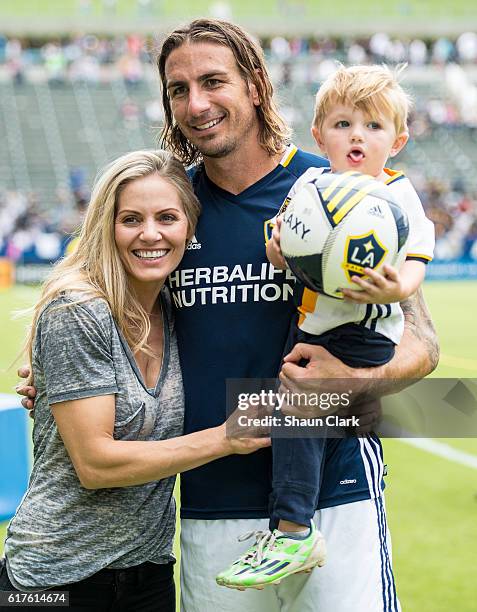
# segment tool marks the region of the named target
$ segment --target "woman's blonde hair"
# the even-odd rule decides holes
[[[98,176],[94,185],[89,205],[73,252],[56,264],[43,286],[40,298],[33,310],[32,326],[27,337],[25,349],[29,357],[31,366],[33,345],[38,318],[46,305],[66,291],[81,295],[76,303],[99,297],[106,301],[119,328],[134,352],[147,348],[147,340],[150,329],[149,319],[131,288],[115,242],[115,220],[120,193],[129,182],[156,173],[176,188],[188,222],[188,240],[193,236],[200,211],[200,206],[182,164],[169,152],[162,150],[143,150],[125,154],[108,165]]]
[[[178,28],[169,34],[163,43],[157,60],[162,86],[162,98],[165,115],[165,123],[161,137],[161,146],[168,148],[186,164],[190,164],[200,161],[202,153],[182,133],[173,116],[165,71],[167,59],[172,52],[186,43],[211,43],[229,48],[234,56],[239,70],[245,82],[255,84],[261,103],[256,108],[259,124],[259,140],[262,147],[271,155],[282,153],[290,138],[290,130],[280,115],[273,97],[274,91],[266,66],[262,49],[244,29],[230,22],[214,19],[197,19],[186,26]]]
[[[326,79],[318,91],[316,97],[313,125],[319,130],[327,116],[336,104],[348,104],[359,109],[368,115],[385,115],[393,120],[397,135],[407,131],[407,123],[409,111],[412,101],[409,95],[404,91],[399,82],[399,77],[406,65],[398,66],[394,73],[386,65],[364,65],[350,67],[340,66],[336,72]]]

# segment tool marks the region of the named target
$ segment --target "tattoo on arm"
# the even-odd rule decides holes
[[[427,353],[431,367],[431,371],[435,369],[438,363],[439,355],[439,346],[436,332],[428,309],[423,296],[422,290],[420,287],[415,294],[401,303],[405,319],[405,323],[406,327],[414,336],[418,340],[423,344]]]

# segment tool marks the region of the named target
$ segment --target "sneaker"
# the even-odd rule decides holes
[[[249,532],[238,539],[242,541],[255,536],[255,543],[234,563],[216,577],[217,584],[242,590],[246,588],[255,588],[260,589],[269,584],[277,584],[290,575],[302,572],[311,572],[314,567],[324,565],[326,554],[326,549],[323,536],[312,521],[309,535],[303,539],[297,539],[285,536],[279,530]]]

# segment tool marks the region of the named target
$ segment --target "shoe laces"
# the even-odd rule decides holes
[[[274,532],[268,531],[270,530],[262,531],[257,530],[248,532],[238,537],[238,541],[244,541],[255,536],[255,550],[250,550],[242,557],[242,561],[248,564],[252,567],[256,567],[260,565],[264,557],[267,550],[273,550],[274,545],[278,535],[274,530]]]

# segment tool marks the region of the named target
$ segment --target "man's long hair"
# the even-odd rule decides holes
[[[165,73],[166,62],[171,52],[180,47],[185,43],[210,43],[225,46],[232,51],[239,69],[245,81],[254,84],[258,92],[260,103],[256,110],[259,121],[259,143],[271,155],[282,153],[290,137],[290,130],[280,115],[273,99],[273,87],[266,67],[262,48],[241,27],[225,21],[210,19],[198,19],[183,27],[177,29],[168,35],[163,43],[157,60],[162,86],[162,97],[165,114],[165,123],[161,136],[161,147],[169,149],[186,164],[192,164],[201,160],[201,153],[181,132],[173,117]]]

